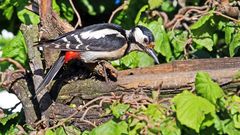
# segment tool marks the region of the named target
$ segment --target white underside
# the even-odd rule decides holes
[[[95,60],[115,60],[120,58],[124,55],[127,48],[127,44],[126,43],[123,47],[117,50],[109,52],[105,52],[91,51],[82,52],[81,55],[81,59],[86,63],[93,63],[97,61]]]

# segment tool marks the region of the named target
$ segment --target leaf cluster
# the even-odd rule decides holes
[[[138,108],[132,107],[131,104],[124,103],[117,101],[112,104],[106,108],[107,113],[113,115],[114,118],[98,126],[90,131],[81,132],[81,134],[86,135],[99,135],[101,134],[110,135],[114,134],[119,135],[128,135],[147,134],[151,135],[160,134],[165,135],[196,134],[200,134],[204,135],[210,133],[214,135],[223,134],[235,135],[239,134],[240,130],[240,98],[235,95],[226,95],[218,84],[214,82],[206,72],[198,72],[195,79],[195,93],[190,92],[186,90],[181,93],[177,95],[169,102],[165,103],[161,102],[158,98],[158,93],[154,92],[152,94],[153,103],[145,105],[140,103]],[[47,133],[56,134],[60,130],[64,130],[63,126],[58,128],[47,132]],[[64,132],[63,135],[68,133]]]

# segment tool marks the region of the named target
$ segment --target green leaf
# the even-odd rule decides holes
[[[128,134],[127,127],[128,129],[128,126],[126,122],[124,121],[123,121],[119,123],[117,123],[112,120],[109,121],[93,129],[89,134],[90,135],[115,135]]]
[[[161,0],[148,0],[148,4],[149,4],[151,10],[156,8],[160,7],[160,5],[164,2]]]
[[[166,57],[166,61],[169,61],[172,56],[171,46],[170,45],[169,41],[168,36],[163,25],[162,19],[160,18],[157,20],[155,20],[148,23],[146,22],[139,22],[139,24],[144,26],[151,30],[155,38],[155,44],[156,44],[155,48],[154,48],[157,53],[161,53],[162,55]]]
[[[159,105],[161,104],[149,104],[146,110],[143,111],[143,113],[154,121],[160,121],[160,120],[165,118],[164,112],[161,106]]]
[[[215,106],[212,104],[207,100],[201,97],[199,97],[193,94],[188,91],[184,91],[183,93],[179,94],[172,99],[174,100],[172,100],[175,105],[176,110],[177,118],[181,124],[186,126],[194,130],[199,134],[200,128],[204,123],[202,122],[207,122],[211,121],[213,125],[214,120],[213,117],[214,117],[215,113]],[[206,115],[210,115],[212,118],[213,119],[206,119]]]
[[[160,130],[162,135],[181,135],[181,130],[177,125],[176,120],[175,120],[172,118],[168,118],[168,119],[161,123],[160,126]]]
[[[140,133],[137,131],[145,127],[146,125],[146,123],[142,122],[138,122],[134,127],[134,128],[129,131],[129,135],[137,135]]]
[[[56,135],[51,129],[47,129],[45,133],[45,135]]]
[[[26,9],[23,9],[17,12],[17,15],[21,22],[23,22],[23,23],[28,25],[33,24],[38,24],[40,21],[40,19],[38,15]]]
[[[74,16],[74,12],[71,6],[68,1],[62,1],[60,4],[61,10],[63,14],[63,16],[66,20],[70,22],[71,21],[73,20]]]
[[[52,0],[52,7],[55,12],[59,14],[60,14],[60,7],[57,3],[56,0]]]
[[[26,63],[27,59],[26,47],[25,43],[24,38],[21,32],[19,31],[17,35],[16,35],[14,39],[12,39],[8,45],[5,45],[2,49],[3,52],[2,57],[8,57],[13,58],[13,59],[18,61],[19,62],[23,65],[26,66],[27,62]]]
[[[166,12],[171,12],[176,8],[174,7],[172,2],[168,0],[164,0],[162,4],[161,5],[161,10],[165,11]]]
[[[234,126],[236,128],[240,129],[240,97],[235,95],[231,97],[231,103],[227,106],[230,110],[230,113],[233,120]]]
[[[59,128],[55,129],[55,134],[58,135],[67,135],[66,132],[65,132],[63,127],[57,127]]]
[[[138,55],[139,60],[138,67],[147,67],[153,65],[154,65],[154,61],[152,57],[147,54],[143,52],[139,52],[137,53]]]
[[[224,133],[230,135],[239,135],[240,131],[240,130],[235,128],[234,125],[233,121],[229,119],[227,119],[223,121],[224,126],[223,127]]]
[[[233,57],[236,53],[237,55],[238,50],[240,46],[240,32],[237,33],[233,35],[233,39],[229,46],[229,52],[231,57]]]
[[[201,96],[205,98],[211,102],[212,103],[216,105],[217,100],[220,98],[224,96],[224,92],[223,91],[219,85],[217,83],[213,82],[208,73],[204,72],[198,72],[195,79],[195,85],[197,93]]]
[[[14,9],[13,6],[9,6],[11,7],[6,8],[3,13],[3,16],[4,14],[9,21],[12,17]]]
[[[125,114],[125,113],[128,109],[130,106],[129,104],[117,103],[113,104],[110,106],[110,107],[112,111],[112,113],[116,118],[120,118],[121,116]]]
[[[138,24],[139,20],[140,21],[142,13],[146,11],[149,7],[148,5],[144,5],[139,11],[137,14],[134,22],[136,23],[134,24]]]
[[[131,52],[131,53],[127,55],[120,59],[120,63],[122,63],[119,65],[124,65],[126,67],[130,68],[134,68],[138,67],[139,60],[138,53],[138,52]]]
[[[213,48],[214,43],[212,39],[210,38],[193,38],[193,42],[200,46],[205,47],[208,51],[212,51],[213,50],[212,46]]]
[[[12,119],[16,118],[18,115],[18,113],[12,113],[14,114],[10,114],[2,118],[0,118],[0,122],[3,126],[6,125],[7,122]]]
[[[196,22],[192,25],[191,25],[190,29],[195,30],[193,29],[197,29],[204,25],[206,22],[210,20],[210,19],[213,15],[213,14],[211,11],[210,13],[204,16],[203,16]]]
[[[234,28],[232,23],[228,23],[224,29],[225,35],[225,40],[226,44],[230,44],[232,39],[232,36],[234,32],[235,28]]]
[[[174,51],[175,57],[177,57],[181,54],[182,54],[185,48],[188,38],[188,32],[186,31],[179,31],[175,30],[177,31],[169,31],[168,34],[170,41],[172,44],[174,48],[173,53]]]
[[[139,11],[143,6],[149,4],[145,0],[140,2],[136,0],[131,0],[127,3],[129,4],[126,4],[124,8],[120,13],[116,14],[112,22],[116,24],[120,25],[125,29],[131,29],[134,25],[135,27],[135,23],[136,17],[139,12]]]

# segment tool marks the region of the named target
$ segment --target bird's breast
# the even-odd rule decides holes
[[[124,56],[126,50],[128,45],[126,44],[125,43],[122,47],[115,50],[109,51],[89,51],[81,52],[81,60],[82,60],[86,63],[94,63],[99,60],[115,60],[120,58]]]

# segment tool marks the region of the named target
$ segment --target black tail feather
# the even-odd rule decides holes
[[[35,92],[36,92],[36,96],[37,95],[51,82],[54,78],[63,65],[64,63],[65,55],[61,55],[58,59],[53,65],[47,74],[44,78],[43,80],[38,87]]]

